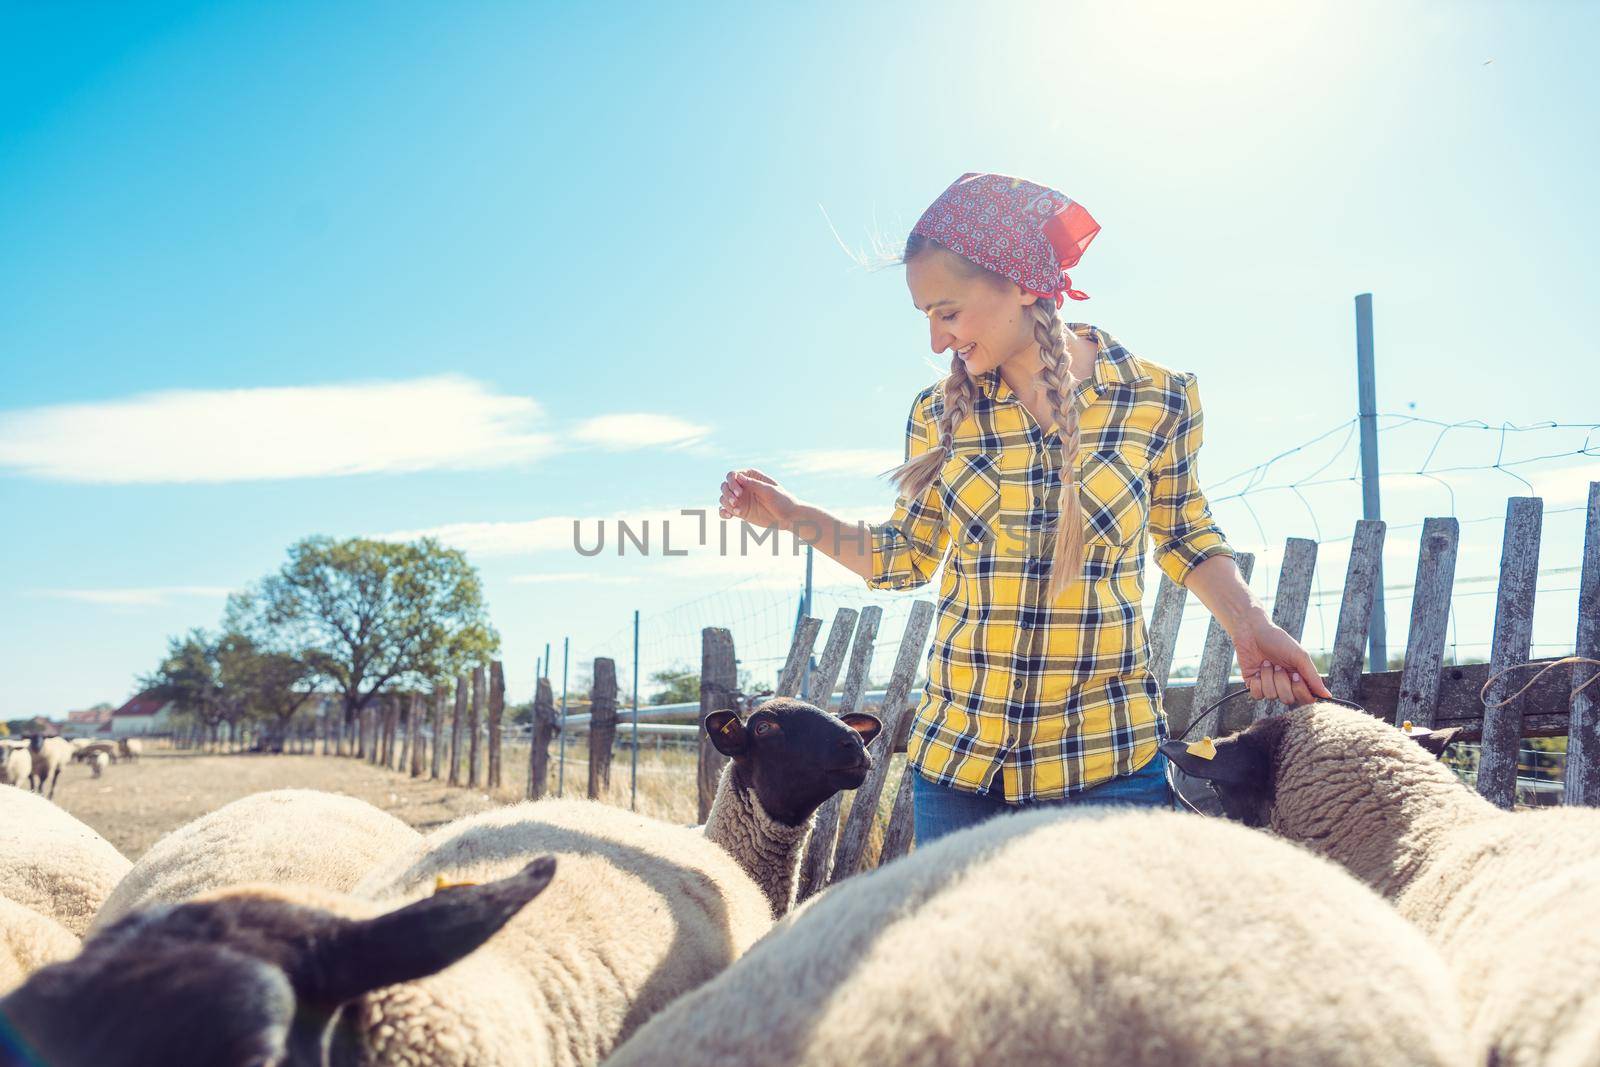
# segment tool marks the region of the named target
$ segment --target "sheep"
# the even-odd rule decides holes
[[[0,1015],[17,1003],[35,1015],[33,1026],[45,1034],[69,1030],[66,1004],[86,998],[119,1017],[132,990],[119,991],[116,960],[136,956],[142,972],[164,987],[182,982],[192,938],[202,952],[232,927],[227,919],[196,932],[188,906],[205,902],[214,910],[270,909],[280,929],[274,943],[236,954],[237,974],[212,974],[204,988],[233,999],[245,994],[247,977],[334,918],[363,919],[444,886],[496,879],[543,853],[557,856],[562,872],[549,891],[473,954],[426,978],[348,983],[342,1039],[362,1062],[464,1064],[592,1065],[669,1001],[718,974],[770,928],[774,909],[768,894],[711,835],[588,801],[543,800],[480,813],[440,828],[344,893],[308,886],[217,889],[176,908],[169,904],[129,912],[109,903],[74,977],[62,978],[79,960],[44,979],[72,992],[48,1003],[29,997],[0,1006]],[[741,793],[754,795],[765,821],[807,822],[823,798],[844,785],[857,785],[869,764],[861,738],[876,732],[876,719],[849,726],[816,708],[792,702],[753,716],[741,759]],[[332,1012],[325,991],[300,992],[291,974],[284,997],[298,1000],[300,1011]],[[281,1011],[232,1039],[270,1045],[269,1025]],[[134,942],[128,933],[142,921],[153,930]],[[209,1031],[197,1047],[213,1048],[222,1035]],[[159,1048],[168,1037],[153,1034],[144,1047]],[[312,840],[291,833],[279,847]],[[102,1048],[108,1066],[127,1061]],[[727,745],[745,728],[735,717]],[[741,817],[725,804],[723,824]],[[759,826],[741,839],[766,840]],[[158,931],[177,922],[182,936]],[[140,1002],[140,1019],[156,1014]]]
[[[551,882],[556,862],[543,856],[509,877],[484,885],[448,888],[391,911],[310,886],[238,885],[174,905],[166,904],[128,915],[90,938],[75,958],[42,968],[0,1000],[0,1063],[78,1067],[126,1067],[154,1063],[173,1067],[348,1064],[365,1061],[343,1007],[378,989],[392,1000],[424,975],[437,975],[443,991],[461,998],[460,1010],[487,1005],[505,1019],[509,1006],[493,968],[473,967],[481,954],[474,951]],[[433,1049],[397,1049],[389,1063],[513,1063],[504,1055],[480,1061],[450,1054],[473,1043],[505,1052],[522,1031],[507,1034],[492,1030],[453,1035],[461,1044]]]
[[[118,746],[114,742],[106,740],[96,740],[94,741],[74,741],[74,751],[72,759],[77,762],[92,762],[95,755],[102,753],[106,755],[111,762],[116,762],[119,752]]]
[[[350,796],[303,789],[284,789],[251,794],[187,823],[158,840],[120,881],[95,918],[93,929],[102,929],[132,911],[158,903],[176,903],[208,891],[239,883],[293,883],[346,893],[374,867],[396,855],[412,853],[422,842],[422,835],[392,815]]]
[[[8,746],[0,750],[0,783],[12,784],[20,789],[28,786],[33,772],[33,758],[29,747],[23,746]]]
[[[30,748],[33,764],[31,785],[35,792],[44,793],[47,781],[49,785],[48,797],[52,799],[61,771],[72,757],[72,748],[69,742],[59,737],[46,737],[36,734],[30,736]]]
[[[840,790],[859,787],[872,765],[866,747],[881,730],[881,722],[870,714],[852,713],[838,718],[804,701],[780,697],[763,702],[745,721],[734,711],[713,711],[705,717],[704,726],[715,747],[731,759],[722,772],[703,833],[730,852],[767,894],[775,917],[786,913],[795,902],[801,863],[819,806]]]
[[[1600,1066],[1600,812],[1576,807],[1505,813],[1477,795],[1434,758],[1457,731],[1403,731],[1356,710],[1321,702],[1260,721],[1234,736],[1215,742],[1213,759],[1202,759],[1169,742],[1166,754],[1187,773],[1211,780],[1228,815],[1304,845],[1341,864],[1379,892],[1432,939],[1457,977],[1472,1042],[1484,1063]]]
[[[784,919],[734,966],[651,1019],[604,1066],[736,1064],[752,1067],[818,1067],[849,1062],[891,1067],[986,1067],[991,1064],[1158,1065],[1460,1065],[1459,1006],[1448,973],[1423,938],[1368,889],[1326,860],[1230,823],[1158,810],[1046,809],[1006,815],[938,841],[890,865],[841,883]]]
[[[0,896],[54,919],[76,936],[83,936],[99,908],[132,865],[102,836],[42,797],[22,790],[0,790]]]
[[[122,757],[131,761],[137,760],[142,753],[142,741],[136,738],[126,737],[118,740],[118,746]]]
[[[32,972],[49,963],[70,958],[79,950],[79,939],[54,920],[0,896],[0,996],[19,985]]]

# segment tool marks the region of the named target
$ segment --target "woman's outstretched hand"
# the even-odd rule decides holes
[[[738,471],[730,471],[722,484],[718,515],[723,518],[737,518],[755,527],[763,529],[784,525],[794,513],[799,502],[770,477],[756,469],[745,469]]]
[[[1309,654],[1292,636],[1263,616],[1256,616],[1240,626],[1233,636],[1242,676],[1252,696],[1257,699],[1275,699],[1290,707],[1312,703],[1315,699],[1332,697]]]

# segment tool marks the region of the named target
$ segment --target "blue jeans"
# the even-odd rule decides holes
[[[1146,765],[1130,775],[1121,776],[1087,790],[1056,799],[1009,804],[999,794],[998,772],[994,784],[994,794],[978,794],[931,782],[908,766],[907,772],[915,775],[913,786],[915,842],[919,845],[925,845],[938,838],[977,824],[993,816],[1010,811],[1034,810],[1041,807],[1067,807],[1089,805],[1130,805],[1144,807],[1164,807],[1172,804],[1166,776],[1167,758],[1158,752]]]

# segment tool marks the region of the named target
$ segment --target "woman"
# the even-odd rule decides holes
[[[916,839],[921,844],[1001,812],[1039,803],[1168,803],[1164,758],[1157,749],[1168,736],[1141,613],[1146,535],[1163,572],[1192,591],[1229,632],[1251,695],[1297,705],[1328,694],[1306,651],[1271,619],[1244,583],[1198,484],[1195,461],[1203,424],[1195,379],[1135,356],[1103,329],[1059,319],[1064,298],[1085,299],[1067,277],[1100,228],[1085,209],[1057,191],[999,174],[966,174],[940,196],[915,225],[902,255],[913,303],[928,318],[932,350],[952,352],[949,375],[916,394],[907,422],[906,463],[892,471],[899,493],[891,520],[859,531],[791,495],[759,470],[730,472],[722,487],[720,515],[795,533],[878,588],[905,589],[925,584],[944,561],[938,617],[927,682],[907,744],[914,782]]]

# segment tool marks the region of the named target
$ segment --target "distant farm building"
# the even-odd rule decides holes
[[[137,695],[115,710],[96,732],[118,738],[150,734],[163,734],[172,731],[172,715],[176,707],[176,702],[146,692]]]

